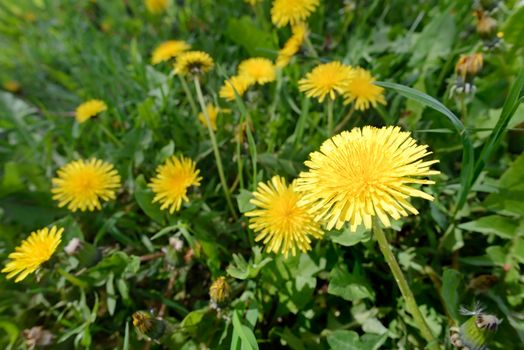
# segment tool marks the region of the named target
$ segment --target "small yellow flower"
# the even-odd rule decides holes
[[[257,191],[252,194],[256,197],[250,201],[258,208],[244,214],[250,218],[249,223],[249,227],[258,233],[255,241],[263,241],[266,246],[266,252],[280,252],[287,257],[290,251],[295,257],[297,249],[303,252],[311,249],[310,241],[310,237],[320,238],[324,235],[319,224],[314,221],[308,205],[300,204],[301,194],[295,190],[296,184],[294,183],[288,186],[284,178],[278,176],[274,176],[269,183],[259,183]]]
[[[321,64],[316,67],[310,72],[306,74],[305,78],[298,82],[300,91],[305,92],[307,97],[314,97],[319,99],[322,103],[327,94],[332,100],[336,99],[337,93],[342,93],[349,80],[351,77],[352,71],[351,67],[344,65],[337,61]]]
[[[467,75],[473,76],[477,75],[480,70],[482,69],[483,65],[483,57],[482,53],[476,53],[471,55],[461,55],[455,67],[456,73],[465,79]]]
[[[183,157],[172,156],[163,164],[158,167],[156,171],[157,173],[156,177],[151,180],[149,186],[155,194],[153,202],[161,202],[161,210],[169,209],[170,214],[180,210],[183,201],[188,203],[187,191],[190,186],[199,186],[202,178],[198,176],[199,172],[195,164],[191,159]]]
[[[386,101],[383,94],[384,90],[383,88],[374,84],[375,79],[367,70],[360,68],[353,68],[351,76],[343,91],[346,105],[354,101],[356,110],[365,110],[370,108],[370,106],[376,107],[378,103],[386,105]]]
[[[408,202],[409,197],[418,197],[433,201],[432,195],[406,185],[411,184],[425,185],[435,183],[432,181],[418,178],[440,173],[429,168],[438,160],[425,161],[421,159],[430,154],[426,145],[418,145],[408,132],[401,132],[399,127],[388,127],[378,128],[367,126],[360,128],[354,128],[351,132],[345,131],[325,141],[319,151],[310,154],[310,159],[304,163],[310,170],[299,175],[297,189],[303,193],[302,203],[309,205],[315,214],[315,220],[324,223],[328,229],[335,227],[339,230],[345,222],[349,222],[351,231],[355,231],[357,226],[363,223],[366,228],[371,228],[372,218],[377,215],[386,228],[390,226],[389,218],[398,219],[408,215],[408,211],[416,215],[419,211]]]
[[[241,97],[254,82],[251,78],[244,76],[237,76],[232,77],[224,82],[224,84],[221,88],[219,92],[220,97],[229,101],[235,101],[235,92]]]
[[[175,74],[186,75],[191,74],[193,75],[202,74],[207,72],[213,68],[214,64],[213,60],[210,55],[204,52],[200,51],[187,51],[178,55],[175,66]]]
[[[115,191],[120,185],[120,177],[112,164],[93,158],[89,160],[79,160],[73,161],[60,168],[57,173],[57,177],[52,179],[53,187],[52,191],[53,195],[53,199],[59,202],[58,206],[63,207],[67,205],[68,209],[74,212],[80,209],[81,211],[101,209],[101,205],[100,200],[106,201],[115,199]]]
[[[36,271],[42,264],[50,259],[61,241],[62,233],[64,229],[54,226],[50,229],[44,228],[31,233],[29,237],[21,242],[21,245],[16,248],[15,251],[8,256],[10,260],[1,272],[9,274],[5,278],[10,279],[18,275],[14,282],[20,282],[30,274]]]
[[[300,49],[303,44],[307,34],[308,34],[308,30],[305,23],[299,23],[292,26],[292,35],[290,39],[285,43],[283,48],[279,52],[276,61],[276,67],[282,68],[289,64],[291,59]]]
[[[217,107],[212,104],[208,104],[206,108],[207,110],[208,117],[209,117],[212,130],[216,131],[217,127],[217,117],[220,112],[225,111]],[[201,112],[198,114],[198,118],[202,125],[206,126],[206,119],[204,115],[205,114]]]
[[[154,65],[174,58],[183,52],[189,49],[191,46],[184,41],[176,40],[170,40],[164,42],[157,47],[153,52],[151,62]]]
[[[227,282],[225,277],[221,276],[213,282],[209,289],[210,299],[219,306],[225,304],[229,299],[231,295],[231,287]]]
[[[163,12],[167,9],[168,5],[168,0],[145,0],[145,5],[148,11],[154,14],[159,14]]]
[[[248,59],[241,62],[238,68],[238,72],[240,76],[245,76],[249,78],[258,84],[262,85],[275,80],[276,78],[275,66],[273,64],[269,59],[257,57]]]
[[[277,27],[282,27],[288,24],[294,25],[307,19],[319,4],[319,0],[274,0],[271,11],[272,21]]]
[[[95,116],[107,110],[107,106],[104,101],[94,99],[85,102],[78,106],[75,112],[75,117],[78,122],[82,123]]]
[[[21,88],[20,84],[17,81],[11,80],[7,81],[5,81],[2,85],[3,88],[7,91],[12,92],[10,93],[15,93],[19,92]]]

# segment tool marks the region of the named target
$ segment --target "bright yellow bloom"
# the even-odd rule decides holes
[[[213,60],[210,55],[205,52],[199,51],[188,51],[182,53],[178,55],[175,66],[175,73],[181,75],[194,74],[202,74],[207,72],[213,68],[214,64]]]
[[[283,48],[279,52],[276,61],[276,67],[282,68],[289,64],[291,59],[300,49],[308,33],[307,27],[305,23],[299,23],[292,26],[292,35],[290,39],[285,43]]]
[[[349,80],[351,77],[352,71],[351,67],[344,65],[338,61],[322,64],[321,64],[316,67],[310,72],[306,74],[305,78],[298,82],[300,91],[305,92],[307,97],[315,97],[319,99],[319,102],[322,102],[327,94],[332,100],[336,99],[337,93],[342,93]]]
[[[10,279],[18,275],[14,282],[19,282],[38,269],[42,264],[50,259],[61,241],[62,233],[64,229],[54,226],[50,229],[44,228],[32,233],[27,239],[23,240],[20,246],[16,247],[15,251],[7,256],[10,260],[1,272],[8,273],[6,278]]]
[[[183,157],[172,156],[171,158],[167,159],[165,163],[159,166],[156,171],[157,173],[156,177],[151,180],[149,186],[155,194],[153,202],[161,202],[161,210],[169,209],[169,213],[171,214],[180,209],[183,201],[188,202],[187,191],[190,186],[199,186],[202,178],[198,176],[199,172],[195,164],[191,159]]]
[[[209,118],[212,130],[216,131],[217,127],[217,116],[221,109],[217,107],[212,104],[208,104],[206,108],[207,110],[207,114]],[[202,125],[206,126],[206,119],[204,113],[200,112],[198,115],[198,118]]]
[[[95,116],[107,110],[107,106],[104,101],[94,99],[85,102],[78,106],[75,112],[75,117],[78,122],[82,123]]]
[[[322,222],[330,229],[334,227],[340,229],[345,222],[349,222],[351,231],[355,231],[358,225],[363,223],[367,229],[372,226],[372,217],[377,216],[386,227],[390,226],[389,216],[395,219],[408,215],[408,211],[415,215],[419,212],[407,201],[411,197],[419,197],[433,201],[433,196],[406,184],[433,184],[433,181],[415,178],[438,174],[438,171],[430,170],[431,165],[439,160],[422,161],[422,158],[430,154],[426,145],[418,145],[408,132],[401,132],[399,127],[388,127],[378,128],[366,126],[362,128],[354,128],[351,132],[345,131],[325,141],[319,151],[310,154],[310,159],[304,163],[310,170],[299,175],[297,190],[303,191],[303,203],[311,206],[311,210],[316,213],[315,220]]]
[[[106,201],[115,199],[115,190],[120,187],[120,177],[112,164],[93,158],[89,160],[79,160],[73,161],[60,168],[57,173],[57,177],[52,179],[53,186],[54,188],[50,191],[54,194],[53,199],[59,202],[58,206],[63,208],[66,204],[68,209],[74,212],[80,209],[81,211],[101,209],[101,205],[100,200]]]
[[[269,59],[257,57],[248,59],[241,62],[238,68],[238,72],[240,76],[245,76],[251,79],[256,83],[262,85],[275,80],[276,78],[275,66],[273,64]]]
[[[307,19],[319,4],[319,0],[274,0],[271,11],[272,21],[277,27],[282,27],[288,24],[294,25]]]
[[[348,104],[355,101],[355,108],[358,110],[365,110],[370,108],[370,106],[376,107],[378,103],[386,105],[386,101],[383,94],[384,90],[383,88],[374,84],[375,79],[367,70],[360,68],[354,68],[352,71],[351,78],[345,87],[344,91],[345,103]]]
[[[145,0],[145,5],[148,11],[154,14],[159,14],[163,12],[167,9],[168,5],[168,0]]]
[[[266,246],[266,252],[280,252],[287,257],[290,251],[295,257],[297,249],[303,252],[311,249],[310,241],[310,237],[321,238],[323,235],[320,225],[313,220],[313,215],[309,212],[310,206],[306,204],[300,204],[301,194],[295,190],[296,184],[294,183],[288,186],[284,178],[278,176],[274,176],[269,183],[259,183],[257,191],[252,194],[256,197],[250,201],[258,208],[244,214],[250,218],[249,223],[249,227],[258,233],[255,241],[262,241]]]
[[[240,76],[236,75],[225,81],[219,92],[219,96],[229,101],[235,101],[235,92],[241,97],[254,82],[251,78],[244,76]]]
[[[157,64],[174,58],[183,52],[189,49],[191,46],[184,41],[176,40],[170,40],[164,42],[157,47],[153,52],[151,62],[153,64]]]

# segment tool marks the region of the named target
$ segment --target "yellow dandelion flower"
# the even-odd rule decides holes
[[[483,57],[482,53],[477,53],[470,55],[461,55],[455,67],[456,73],[464,79],[466,78],[466,75],[474,76],[482,69],[483,65]]]
[[[155,194],[153,202],[161,202],[161,210],[169,209],[169,213],[171,214],[180,209],[183,201],[188,203],[187,191],[190,186],[199,186],[202,178],[198,176],[199,172],[195,164],[191,159],[183,157],[172,156],[163,164],[158,167],[156,177],[151,180],[149,186]]]
[[[300,49],[303,44],[306,37],[308,31],[307,27],[305,23],[299,23],[292,26],[292,35],[290,39],[285,43],[283,48],[279,52],[276,61],[276,67],[282,68],[289,64],[291,59]]]
[[[215,132],[217,128],[217,117],[219,113],[224,112],[228,112],[231,110],[223,109],[217,107],[212,104],[208,104],[206,108],[209,119],[210,119],[211,127]],[[202,125],[206,126],[206,120],[204,115],[202,112],[198,114],[198,118]]]
[[[295,190],[296,185],[295,182],[288,186],[284,178],[278,176],[274,176],[269,183],[259,183],[257,190],[253,194],[255,198],[250,201],[258,208],[244,214],[249,218],[249,227],[258,233],[256,241],[262,241],[266,246],[266,252],[280,252],[287,257],[290,251],[295,257],[297,249],[303,252],[311,249],[310,241],[310,237],[320,238],[324,235],[319,224],[314,221],[313,216],[309,211],[310,207],[306,204],[300,204],[301,194]]]
[[[153,52],[151,62],[154,65],[174,58],[183,52],[189,49],[191,46],[184,41],[178,40],[170,40],[164,42],[157,47]]]
[[[235,101],[235,92],[241,97],[254,82],[251,78],[244,76],[240,76],[236,75],[225,81],[219,92],[220,97],[229,101]]]
[[[374,84],[375,79],[367,70],[360,68],[353,68],[351,76],[343,91],[345,99],[345,103],[348,104],[354,101],[356,110],[365,110],[370,108],[370,106],[376,107],[378,103],[386,105],[386,101],[383,94],[384,90],[383,88]]]
[[[1,272],[9,274],[5,278],[10,279],[18,275],[14,282],[20,282],[30,274],[36,271],[42,264],[50,259],[61,241],[62,233],[64,229],[54,226],[50,229],[44,228],[32,233],[27,239],[23,240],[20,246],[16,247],[15,251],[7,256],[10,260]]]
[[[342,93],[350,78],[352,73],[351,67],[343,65],[341,62],[335,61],[329,63],[321,64],[316,67],[310,72],[306,74],[305,78],[299,81],[299,87],[300,91],[305,92],[307,97],[314,97],[319,99],[319,102],[322,102],[327,94],[332,100],[336,99],[337,93]]]
[[[311,210],[316,213],[315,220],[325,223],[328,229],[335,227],[339,229],[348,221],[353,232],[362,222],[369,229],[372,224],[372,217],[377,216],[386,227],[390,226],[389,216],[395,219],[408,215],[408,211],[415,215],[419,212],[407,201],[411,197],[419,197],[433,201],[433,196],[406,184],[433,184],[433,181],[415,178],[438,174],[438,171],[430,170],[431,165],[438,162],[438,160],[425,161],[421,159],[430,154],[426,145],[418,145],[408,132],[402,132],[399,127],[388,127],[378,128],[367,126],[360,128],[354,128],[351,132],[345,131],[325,141],[319,151],[310,154],[310,159],[304,163],[310,170],[299,175],[297,190],[304,192],[302,202],[311,206]]]
[[[199,51],[187,51],[178,55],[175,66],[175,73],[180,75],[197,74],[202,74],[207,72],[213,68],[214,64],[213,60],[210,55],[205,52]]]
[[[305,21],[319,4],[319,0],[274,0],[271,11],[272,21],[277,27],[282,27],[288,24],[294,25],[294,24]]]
[[[74,212],[80,209],[81,211],[101,209],[101,205],[100,200],[106,201],[115,199],[115,191],[120,185],[120,177],[112,164],[93,158],[89,160],[79,160],[73,161],[60,168],[57,173],[57,177],[52,179],[53,189],[51,190],[53,194],[53,199],[59,202],[58,206],[63,208],[66,204],[68,209]]]
[[[107,110],[107,106],[104,101],[94,99],[85,102],[78,106],[75,112],[75,117],[78,123],[82,123],[95,116]]]
[[[275,66],[273,64],[269,59],[257,57],[248,59],[241,62],[238,68],[238,72],[240,76],[245,76],[251,79],[256,83],[262,85],[275,80],[276,76]]]
[[[163,12],[167,9],[168,5],[168,0],[145,0],[145,5],[148,11],[154,14],[159,14]]]

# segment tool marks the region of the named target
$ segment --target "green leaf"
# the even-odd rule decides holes
[[[343,330],[337,330],[327,335],[327,340],[330,347],[334,350],[376,350],[380,348],[387,338],[387,334],[377,335],[379,334],[364,334],[360,339],[358,333],[353,331]]]
[[[517,48],[522,46],[522,39],[524,36],[524,21],[522,20],[524,17],[524,6],[515,6],[515,11],[507,18],[506,22],[503,26],[504,37],[504,41],[513,44]]]
[[[129,342],[129,322],[126,322],[125,333],[124,339],[123,350],[128,350],[130,349]]]
[[[111,316],[113,315],[116,307],[116,298],[114,284],[114,275],[111,271],[107,280],[106,285],[107,299],[107,303],[108,311]]]
[[[484,203],[490,209],[502,211],[506,213],[524,216],[524,202],[522,199],[524,196],[524,153],[518,157],[500,179],[498,192],[490,194],[486,199]]]
[[[507,239],[512,239],[519,224],[513,219],[507,217],[496,215],[492,215],[490,216],[486,216],[476,220],[461,224],[459,227],[464,230],[482,233],[485,234],[494,234],[502,238]]]
[[[241,46],[253,57],[258,57],[262,56],[264,57],[273,58],[274,54],[278,49],[274,43],[273,38],[271,33],[260,30],[256,25],[252,19],[246,16],[244,16],[239,19],[231,18],[228,21],[226,34],[229,39]]]
[[[255,204],[250,203],[250,200],[254,198],[253,194],[249,191],[244,189],[241,189],[239,194],[237,197],[237,201],[238,207],[240,212],[243,213],[250,211],[256,208]]]
[[[332,241],[343,246],[352,246],[362,242],[368,242],[371,238],[371,231],[366,229],[363,225],[360,225],[355,232],[350,232],[347,226],[344,230],[336,232],[337,231],[332,231],[327,235]]]
[[[0,329],[3,329],[7,334],[9,341],[9,347],[13,346],[18,338],[18,336],[20,332],[16,324],[12,322],[5,319],[0,319]]]
[[[142,174],[135,179],[135,198],[140,207],[146,214],[148,216],[159,224],[163,225],[165,224],[165,220],[163,212],[161,211],[158,203],[153,203],[154,194],[152,192],[147,186],[147,185]]]
[[[238,310],[233,310],[233,327],[234,331],[241,340],[242,349],[253,350],[257,350],[258,346],[255,335],[252,330],[248,327],[242,324],[238,315]]]
[[[354,302],[363,299],[369,299],[374,300],[375,296],[373,290],[366,279],[356,271],[353,273],[349,273],[344,265],[339,265],[332,270],[330,276],[330,282],[328,288],[328,293],[339,296],[347,300]]]
[[[198,326],[202,321],[204,317],[208,311],[208,308],[203,308],[205,309],[201,309],[190,312],[182,321],[180,324],[182,328],[190,328]]]
[[[446,307],[448,312],[455,320],[459,320],[459,295],[460,285],[462,278],[462,274],[456,270],[450,269],[445,269],[443,274],[442,281],[442,286],[440,290],[441,295]]]

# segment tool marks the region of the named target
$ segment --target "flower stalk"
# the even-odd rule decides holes
[[[232,215],[235,220],[237,219],[237,215],[234,208],[231,198],[230,192],[225,177],[222,162],[215,135],[211,125],[210,119],[204,99],[198,76],[195,76],[194,79],[195,88],[197,93],[197,98],[199,102],[201,109],[206,121],[206,126],[209,134],[213,149],[218,171],[220,180],[223,188],[227,203]]]
[[[396,282],[406,303],[408,311],[412,314],[414,320],[420,331],[420,332],[428,344],[427,349],[438,350],[439,348],[437,341],[434,336],[421,313],[417,304],[415,298],[397,261],[393,253],[385,235],[376,218],[373,222],[373,231],[374,235],[377,240],[380,249],[390,269],[394,276]]]

